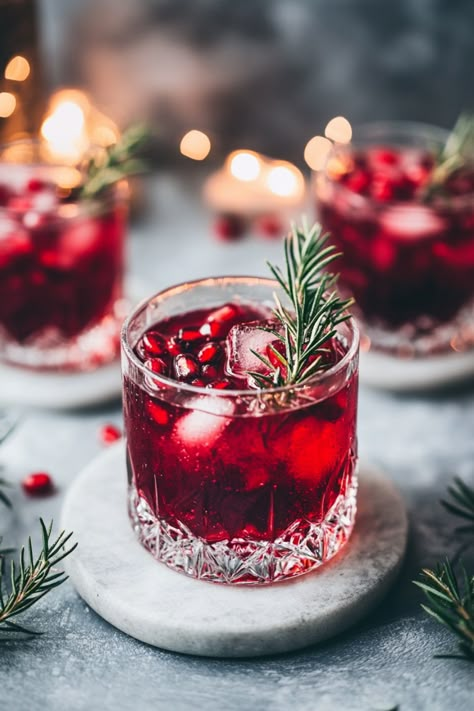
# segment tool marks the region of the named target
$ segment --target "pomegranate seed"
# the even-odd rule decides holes
[[[179,330],[178,334],[178,338],[183,341],[192,342],[198,341],[203,339],[203,335],[199,329],[184,328]]]
[[[33,497],[39,497],[49,495],[54,492],[54,487],[53,482],[49,474],[45,472],[36,472],[27,476],[22,482],[22,486],[26,494]]]
[[[10,198],[8,204],[8,208],[12,210],[12,211],[16,211],[21,213],[26,212],[32,208],[32,202],[30,198],[25,196],[14,196]]]
[[[345,183],[348,189],[359,194],[363,194],[367,192],[370,182],[370,177],[368,172],[361,170],[356,170],[351,174],[349,175]]]
[[[223,379],[219,380],[215,380],[208,383],[206,387],[210,389],[227,389],[232,386],[231,385],[230,381],[226,379]]]
[[[155,332],[147,332],[142,338],[141,344],[144,351],[146,355],[153,356],[160,356],[166,353],[166,344],[165,340],[159,333]]]
[[[221,323],[231,321],[241,314],[240,313],[239,309],[236,305],[232,304],[226,304],[210,313],[207,319],[208,323],[212,323],[216,321]]]
[[[99,435],[101,440],[104,444],[110,444],[118,440],[122,437],[122,433],[119,428],[112,424],[104,424],[100,429]]]
[[[394,187],[392,181],[388,176],[381,174],[376,174],[373,179],[371,187],[371,192],[372,196],[377,200],[384,202],[391,200],[394,196]]]
[[[169,420],[169,415],[167,411],[161,406],[152,400],[146,400],[145,406],[148,414],[151,419],[156,423],[162,426],[167,425]]]
[[[391,166],[396,165],[399,161],[399,156],[397,152],[389,149],[383,148],[375,148],[370,151],[370,157],[372,162],[376,164],[383,165],[387,165]]]
[[[268,359],[273,366],[273,367],[277,368],[278,367],[282,368],[282,364],[280,360],[279,360],[270,346],[267,346],[266,350],[266,354]],[[280,351],[278,344],[273,343],[272,345],[275,350]]]
[[[207,378],[217,378],[219,373],[218,374],[218,369],[213,365],[204,365],[202,369],[202,375],[206,377]]]
[[[26,188],[27,192],[33,193],[37,193],[42,191],[46,189],[47,185],[44,181],[38,178],[32,178],[27,181]]]
[[[173,356],[176,356],[182,353],[182,345],[179,341],[176,336],[171,336],[167,341],[167,349],[169,353]]]
[[[191,381],[191,385],[198,387],[203,387],[205,386],[205,382],[201,379],[200,378],[196,378]]]
[[[153,373],[166,375],[168,371],[168,366],[166,362],[161,358],[157,357],[157,358],[148,359],[144,361],[145,366],[153,372]]]
[[[233,215],[219,215],[214,222],[214,233],[217,238],[222,241],[232,241],[241,237],[245,230],[245,225],[243,221],[239,216]]]
[[[203,364],[209,363],[221,359],[223,352],[222,347],[218,343],[210,342],[201,348],[197,355],[199,362]]]
[[[176,377],[180,380],[186,380],[194,378],[200,374],[200,368],[199,364],[193,356],[188,354],[180,354],[174,358],[174,366]]]
[[[200,329],[201,334],[205,337],[217,338],[220,334],[221,330],[221,325],[217,322],[213,322],[211,323],[206,323],[201,326]]]
[[[276,238],[281,236],[283,231],[281,220],[277,216],[273,215],[267,215],[259,218],[255,223],[255,228],[259,234],[265,237],[272,238]]]

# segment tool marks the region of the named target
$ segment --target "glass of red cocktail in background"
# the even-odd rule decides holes
[[[349,537],[354,521],[356,500],[358,332],[352,319],[340,324],[336,335],[327,346],[327,369],[298,384],[277,388],[256,389],[248,372],[262,365],[251,351],[266,353],[271,335],[258,328],[272,317],[272,295],[277,283],[270,279],[224,276],[185,284],[163,291],[140,305],[125,322],[122,334],[125,419],[129,481],[129,513],[140,541],[158,560],[191,576],[217,582],[240,583],[265,583],[284,579],[309,571],[334,556]]]
[[[356,304],[354,312],[360,319],[373,349],[400,356],[425,356],[469,349],[474,346],[474,163],[467,163],[450,173],[441,189],[432,190],[430,186],[438,155],[449,135],[446,131],[423,124],[399,122],[369,124],[354,130],[354,141],[348,146],[336,145],[329,157],[325,170],[317,174],[314,181],[319,219],[343,254],[339,263],[341,288],[355,296]]]
[[[21,142],[0,148],[0,359],[8,363],[35,369],[84,370],[91,369],[116,358],[118,354],[123,310],[124,243],[127,213],[127,188],[123,182],[113,185],[93,198],[83,199],[80,193],[81,173],[73,167],[53,165],[48,161],[40,142]]]

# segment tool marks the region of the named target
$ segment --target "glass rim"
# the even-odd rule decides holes
[[[129,193],[128,182],[125,178],[113,184],[101,195],[91,198],[77,197],[65,204],[79,207],[77,213],[73,215],[57,215],[57,208],[52,211],[50,222],[68,222],[86,216],[102,214],[118,203],[128,201]],[[35,169],[33,168],[56,170],[69,169],[78,171],[82,177],[83,171],[78,164],[71,165],[57,160],[49,162],[40,159],[22,162],[4,160],[2,156],[4,150],[13,146],[25,144],[39,147],[46,144],[38,137],[30,136],[0,143],[0,166],[24,167],[26,169]],[[6,205],[0,207],[0,215],[11,216],[15,217],[17,213]]]
[[[352,315],[340,325],[346,324],[349,328],[351,339],[346,352],[342,358],[330,368],[314,375],[300,383],[262,389],[249,388],[243,389],[213,389],[175,380],[156,373],[149,369],[136,355],[129,341],[128,332],[133,320],[150,303],[156,299],[168,297],[189,291],[198,286],[210,287],[228,283],[241,284],[254,283],[261,286],[278,287],[277,281],[269,277],[265,277],[238,275],[227,275],[219,277],[205,277],[183,282],[161,290],[149,297],[144,298],[137,304],[124,321],[121,331],[121,341],[122,351],[128,360],[145,376],[151,376],[155,380],[165,386],[191,394],[197,394],[220,398],[257,397],[263,395],[293,392],[318,385],[322,385],[326,381],[337,375],[345,369],[358,353],[360,341],[360,331],[356,321]]]
[[[395,134],[399,132],[400,136],[419,136],[429,140],[430,136],[442,145],[449,135],[451,130],[433,124],[417,121],[398,119],[388,119],[360,123],[354,126],[352,140],[347,144],[333,144],[328,155],[328,159],[339,151],[350,149],[350,146],[358,147],[358,145],[366,146],[384,144],[383,134]],[[327,162],[322,170],[314,172],[317,180],[321,177],[332,185],[337,185],[337,189],[343,194],[354,196],[362,203],[373,206],[403,206],[413,202],[393,199],[383,203],[369,195],[362,195],[352,190],[345,185],[329,177],[327,173]],[[464,195],[449,195],[439,198],[443,205],[451,205],[458,208],[463,207],[473,199],[474,189]],[[395,141],[386,140],[385,146],[397,145]],[[432,209],[437,203],[426,204],[427,209]],[[425,204],[416,199],[414,204]]]

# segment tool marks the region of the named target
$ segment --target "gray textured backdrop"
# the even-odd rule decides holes
[[[90,88],[98,103],[122,123],[145,116],[158,120],[164,137],[172,141],[190,126],[210,130],[222,151],[244,144],[284,157],[300,158],[306,139],[322,129],[329,117],[342,113],[354,122],[383,118],[417,119],[449,126],[460,110],[473,104],[472,68],[474,64],[474,3],[470,0],[399,0],[391,3],[380,0],[161,0],[42,0],[42,24],[51,82],[79,82]]]

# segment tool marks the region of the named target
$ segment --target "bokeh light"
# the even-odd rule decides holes
[[[332,147],[331,141],[321,136],[315,136],[310,139],[306,145],[304,152],[304,157],[305,161],[312,170],[321,170],[326,166],[327,159]]]
[[[351,125],[347,119],[341,116],[337,116],[329,121],[325,129],[325,136],[334,141],[340,143],[349,143],[352,138],[352,129]]]
[[[13,93],[7,92],[0,92],[0,118],[6,118],[10,116],[14,111],[16,107],[16,99]]]
[[[211,142],[208,136],[204,132],[194,129],[186,133],[181,140],[180,145],[180,151],[182,155],[191,159],[200,161],[205,159],[208,155],[211,149]]]
[[[230,155],[228,161],[231,174],[237,179],[246,182],[254,181],[259,176],[261,169],[261,161],[258,155],[254,152],[241,150],[243,151],[236,151]]]
[[[5,70],[5,78],[8,80],[21,82],[27,79],[30,73],[30,65],[27,59],[20,55],[16,55],[8,63]]]

